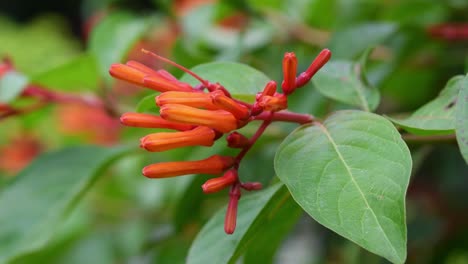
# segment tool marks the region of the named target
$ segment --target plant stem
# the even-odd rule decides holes
[[[267,116],[253,136],[249,139],[249,141],[248,145],[243,148],[241,152],[236,156],[235,160],[234,168],[238,169],[240,163],[246,154],[251,148],[269,125],[271,124],[274,113],[272,112],[268,112],[265,114],[269,114],[269,119]]]
[[[294,123],[303,124],[311,123],[315,121],[315,117],[311,115],[307,114],[303,114],[286,111],[281,111],[279,112],[275,112],[272,114],[269,112],[264,112],[254,117],[254,120],[266,120],[275,121],[290,122]]]

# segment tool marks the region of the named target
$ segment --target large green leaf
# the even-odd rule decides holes
[[[440,93],[438,97],[423,106],[414,112],[412,115],[405,119],[389,118],[394,122],[409,132],[420,135],[450,134],[454,133],[455,125],[455,111],[454,111],[459,91],[463,82],[463,76],[456,76],[449,80],[444,89]]]
[[[384,41],[396,32],[397,28],[395,24],[387,23],[377,23],[373,24],[367,24],[355,25],[340,31],[335,32],[327,46],[333,53],[333,58],[344,59],[352,59],[361,53],[370,46],[374,46]]]
[[[50,88],[70,91],[71,90],[95,90],[98,86],[99,75],[96,63],[94,57],[88,54],[84,54],[71,60],[64,64],[31,77],[31,82],[37,84]]]
[[[230,62],[214,62],[199,65],[191,69],[191,70],[199,75],[203,78],[213,83],[219,82],[221,84],[236,98],[249,101],[253,101],[257,92],[261,91],[270,79],[263,73],[247,65]],[[198,81],[188,74],[184,74],[180,80],[191,84],[192,85],[198,85],[200,81]]]
[[[294,198],[305,211],[321,224],[370,251],[382,256],[395,263],[404,263],[406,256],[405,196],[410,176],[412,162],[409,150],[393,125],[383,117],[367,112],[349,110],[334,113],[322,124],[317,123],[302,126],[291,133],[280,146],[275,159],[275,169],[279,178],[285,183]]]
[[[112,79],[108,73],[109,68],[112,63],[122,62],[131,48],[147,29],[149,24],[147,19],[143,17],[138,17],[128,13],[122,12],[115,12],[105,17],[92,31],[89,44],[89,48],[91,52],[97,59],[99,71],[105,80],[109,81]]]
[[[283,207],[282,206],[272,213],[271,220],[263,224],[258,234],[254,239],[252,243],[249,244],[247,251],[244,255],[243,259],[245,264],[270,263],[274,263],[274,258],[277,254],[279,248],[284,241],[287,235],[289,234],[303,212],[302,208],[295,202],[289,194],[285,199]]]
[[[285,204],[286,199],[289,195],[286,189],[281,184],[277,184],[262,191],[259,191],[253,194],[243,196],[239,202],[237,222],[237,227],[233,235],[228,235],[224,233],[224,221],[226,210],[225,208],[219,211],[209,220],[196,237],[189,251],[187,259],[187,263],[233,263],[248,247],[248,243],[252,240],[269,218],[273,217],[276,210]]]
[[[468,163],[468,74],[461,82],[461,86],[457,101],[455,113],[455,117],[456,121],[455,125],[456,129],[456,135],[460,150],[466,162]]]
[[[0,81],[0,103],[7,103],[13,100],[22,93],[21,92],[26,88],[29,79],[25,76],[15,71],[11,71],[1,76]]]
[[[365,65],[362,61],[355,63],[348,61],[331,61],[324,66],[313,78],[313,82],[319,92],[328,97],[335,100],[355,106],[357,106],[366,111],[371,111],[376,109],[380,100],[380,96],[378,90],[371,86],[368,82],[365,75]]]
[[[47,244],[60,224],[64,221],[67,214],[99,175],[98,172],[113,159],[127,151],[126,148],[106,148],[91,146],[83,146],[66,149],[42,155],[23,171],[0,194],[0,245],[0,263],[6,262],[27,253],[38,250]]]

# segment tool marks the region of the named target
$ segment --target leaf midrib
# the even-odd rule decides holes
[[[344,158],[339,150],[337,145],[324,125],[320,123],[316,123],[327,137],[331,144],[332,144],[333,148],[337,154],[339,159],[343,164],[351,180],[359,192],[361,196],[364,201],[367,208],[371,213],[373,217],[378,225],[379,228],[384,235],[385,240],[391,245],[391,248],[396,257],[400,260],[398,261],[401,262],[401,260],[399,256],[382,227],[378,219],[373,210],[370,206],[363,192],[359,186],[350,170],[350,169]]]

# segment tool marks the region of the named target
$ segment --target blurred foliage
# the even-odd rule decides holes
[[[174,160],[195,160],[214,152],[231,153],[220,141],[211,148],[188,148],[153,154],[138,150],[138,138],[155,130],[124,128],[118,124],[118,115],[130,111],[147,112],[154,102],[153,92],[109,78],[108,68],[111,63],[136,60],[152,67],[164,68],[179,78],[183,74],[180,70],[141,54],[141,47],[156,52],[188,68],[204,63],[231,65],[229,81],[235,91],[260,91],[263,87],[245,87],[252,70],[238,67],[233,62],[246,64],[263,73],[254,81],[259,83],[267,77],[281,83],[281,63],[284,52],[294,51],[299,61],[299,71],[305,70],[320,49],[327,47],[333,51],[332,64],[317,79],[299,90],[289,100],[289,109],[323,118],[337,109],[364,108],[353,100],[341,99],[337,91],[342,88],[351,94],[364,87],[371,98],[366,106],[377,113],[401,120],[422,106],[439,108],[450,102],[456,91],[446,100],[437,96],[453,76],[466,75],[468,68],[468,41],[443,38],[431,33],[431,26],[443,23],[464,23],[468,28],[468,0],[408,0],[383,1],[373,0],[273,0],[217,1],[211,0],[93,1],[69,1],[66,14],[55,12],[63,2],[41,1],[43,11],[24,18],[29,1],[20,1],[0,15],[0,56],[10,59],[14,71],[5,75],[0,64],[0,103],[11,102],[16,109],[33,109],[0,121],[0,262],[29,263],[186,263],[189,252],[201,260],[211,256],[199,252],[231,242],[223,259],[248,263],[386,263],[384,259],[368,252],[315,222],[307,215],[301,215],[289,197],[278,209],[277,219],[264,211],[279,202],[273,199],[265,202],[248,193],[245,198],[259,204],[244,218],[254,225],[244,226],[235,242],[214,239],[197,251],[189,250],[198,232],[223,232],[218,225],[227,200],[227,191],[208,195],[202,193],[200,186],[207,178],[203,176],[190,176],[158,180],[141,177],[141,168],[150,163]],[[426,142],[402,131],[412,155],[413,169],[407,196],[408,263],[468,263],[468,200],[463,198],[468,187],[466,100],[449,113],[455,120],[450,126],[436,129],[451,132],[448,137]],[[273,160],[280,143],[296,127],[289,124],[273,124],[248,155],[240,170],[240,178],[274,186],[261,192],[268,193],[277,188]],[[66,101],[38,103],[20,93],[29,87],[45,88]],[[136,150],[111,164],[107,162],[129,149],[129,144]],[[250,136],[254,131],[250,126],[241,130]],[[465,160],[460,152],[453,131],[456,127],[457,138]],[[351,84],[337,78],[345,74]],[[212,71],[207,78],[217,78],[218,73]],[[465,98],[468,92],[464,89],[458,99]],[[359,64],[363,72],[352,71]],[[271,196],[285,191],[283,186]],[[257,222],[266,218],[265,227]],[[82,147],[89,144],[107,147]],[[334,78],[333,90],[328,78]],[[364,63],[362,53],[369,55]]]

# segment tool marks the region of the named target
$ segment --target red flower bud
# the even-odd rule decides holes
[[[307,83],[315,74],[317,72],[328,62],[331,57],[331,51],[327,49],[323,49],[319,54],[313,61],[307,70],[299,75],[296,80],[296,85],[297,87],[301,87]]]
[[[263,96],[258,103],[258,104],[263,110],[268,111],[278,111],[283,110],[287,108],[287,97],[283,94],[278,94],[278,93],[273,96]]]
[[[224,175],[220,177],[210,179],[203,184],[202,187],[204,193],[212,193],[217,192],[231,185],[237,181],[238,179],[238,174],[236,169],[231,169],[224,173]]]
[[[263,91],[262,92],[260,97],[267,96],[273,96],[275,94],[277,87],[277,85],[275,81],[269,81],[266,85]]]
[[[282,86],[283,92],[287,95],[293,92],[296,87],[297,62],[297,58],[293,52],[287,52],[289,53],[285,53],[283,60],[283,81]]]
[[[229,196],[230,196],[228,207],[226,212],[224,228],[226,233],[230,234],[234,233],[236,226],[237,215],[238,203],[239,200],[241,195],[240,189],[238,184],[232,186]]]
[[[194,129],[193,125],[182,124],[165,120],[162,117],[149,114],[139,113],[124,113],[120,118],[120,122],[124,125],[133,127],[154,128],[164,128],[177,130],[182,131]]]
[[[242,148],[248,145],[249,143],[249,139],[243,135],[237,132],[231,132],[226,138],[229,147],[234,148]]]
[[[215,134],[213,129],[206,127],[200,126],[191,130],[180,132],[163,132],[151,134],[141,138],[140,142],[140,146],[144,148],[149,151],[155,152],[159,152],[172,149],[189,146],[212,146],[214,142]]]
[[[218,155],[214,155],[206,159],[194,161],[168,162],[163,162],[149,165],[143,168],[142,174],[149,178],[165,178],[178,176],[192,174],[219,174],[233,165],[235,160],[233,157],[223,156]]]
[[[204,110],[191,107],[183,105],[175,104],[168,104],[161,106],[160,111],[161,117],[167,120],[177,122],[188,124],[206,126],[214,129],[223,133],[226,133],[231,131],[237,129],[238,126],[236,118],[230,113],[226,111],[222,110]]]
[[[169,92],[165,92],[156,97],[156,105],[161,106],[168,104],[178,104],[192,107],[197,108],[203,108],[211,110],[216,110],[221,109],[214,104],[210,94],[201,92],[179,92],[171,91]]]

